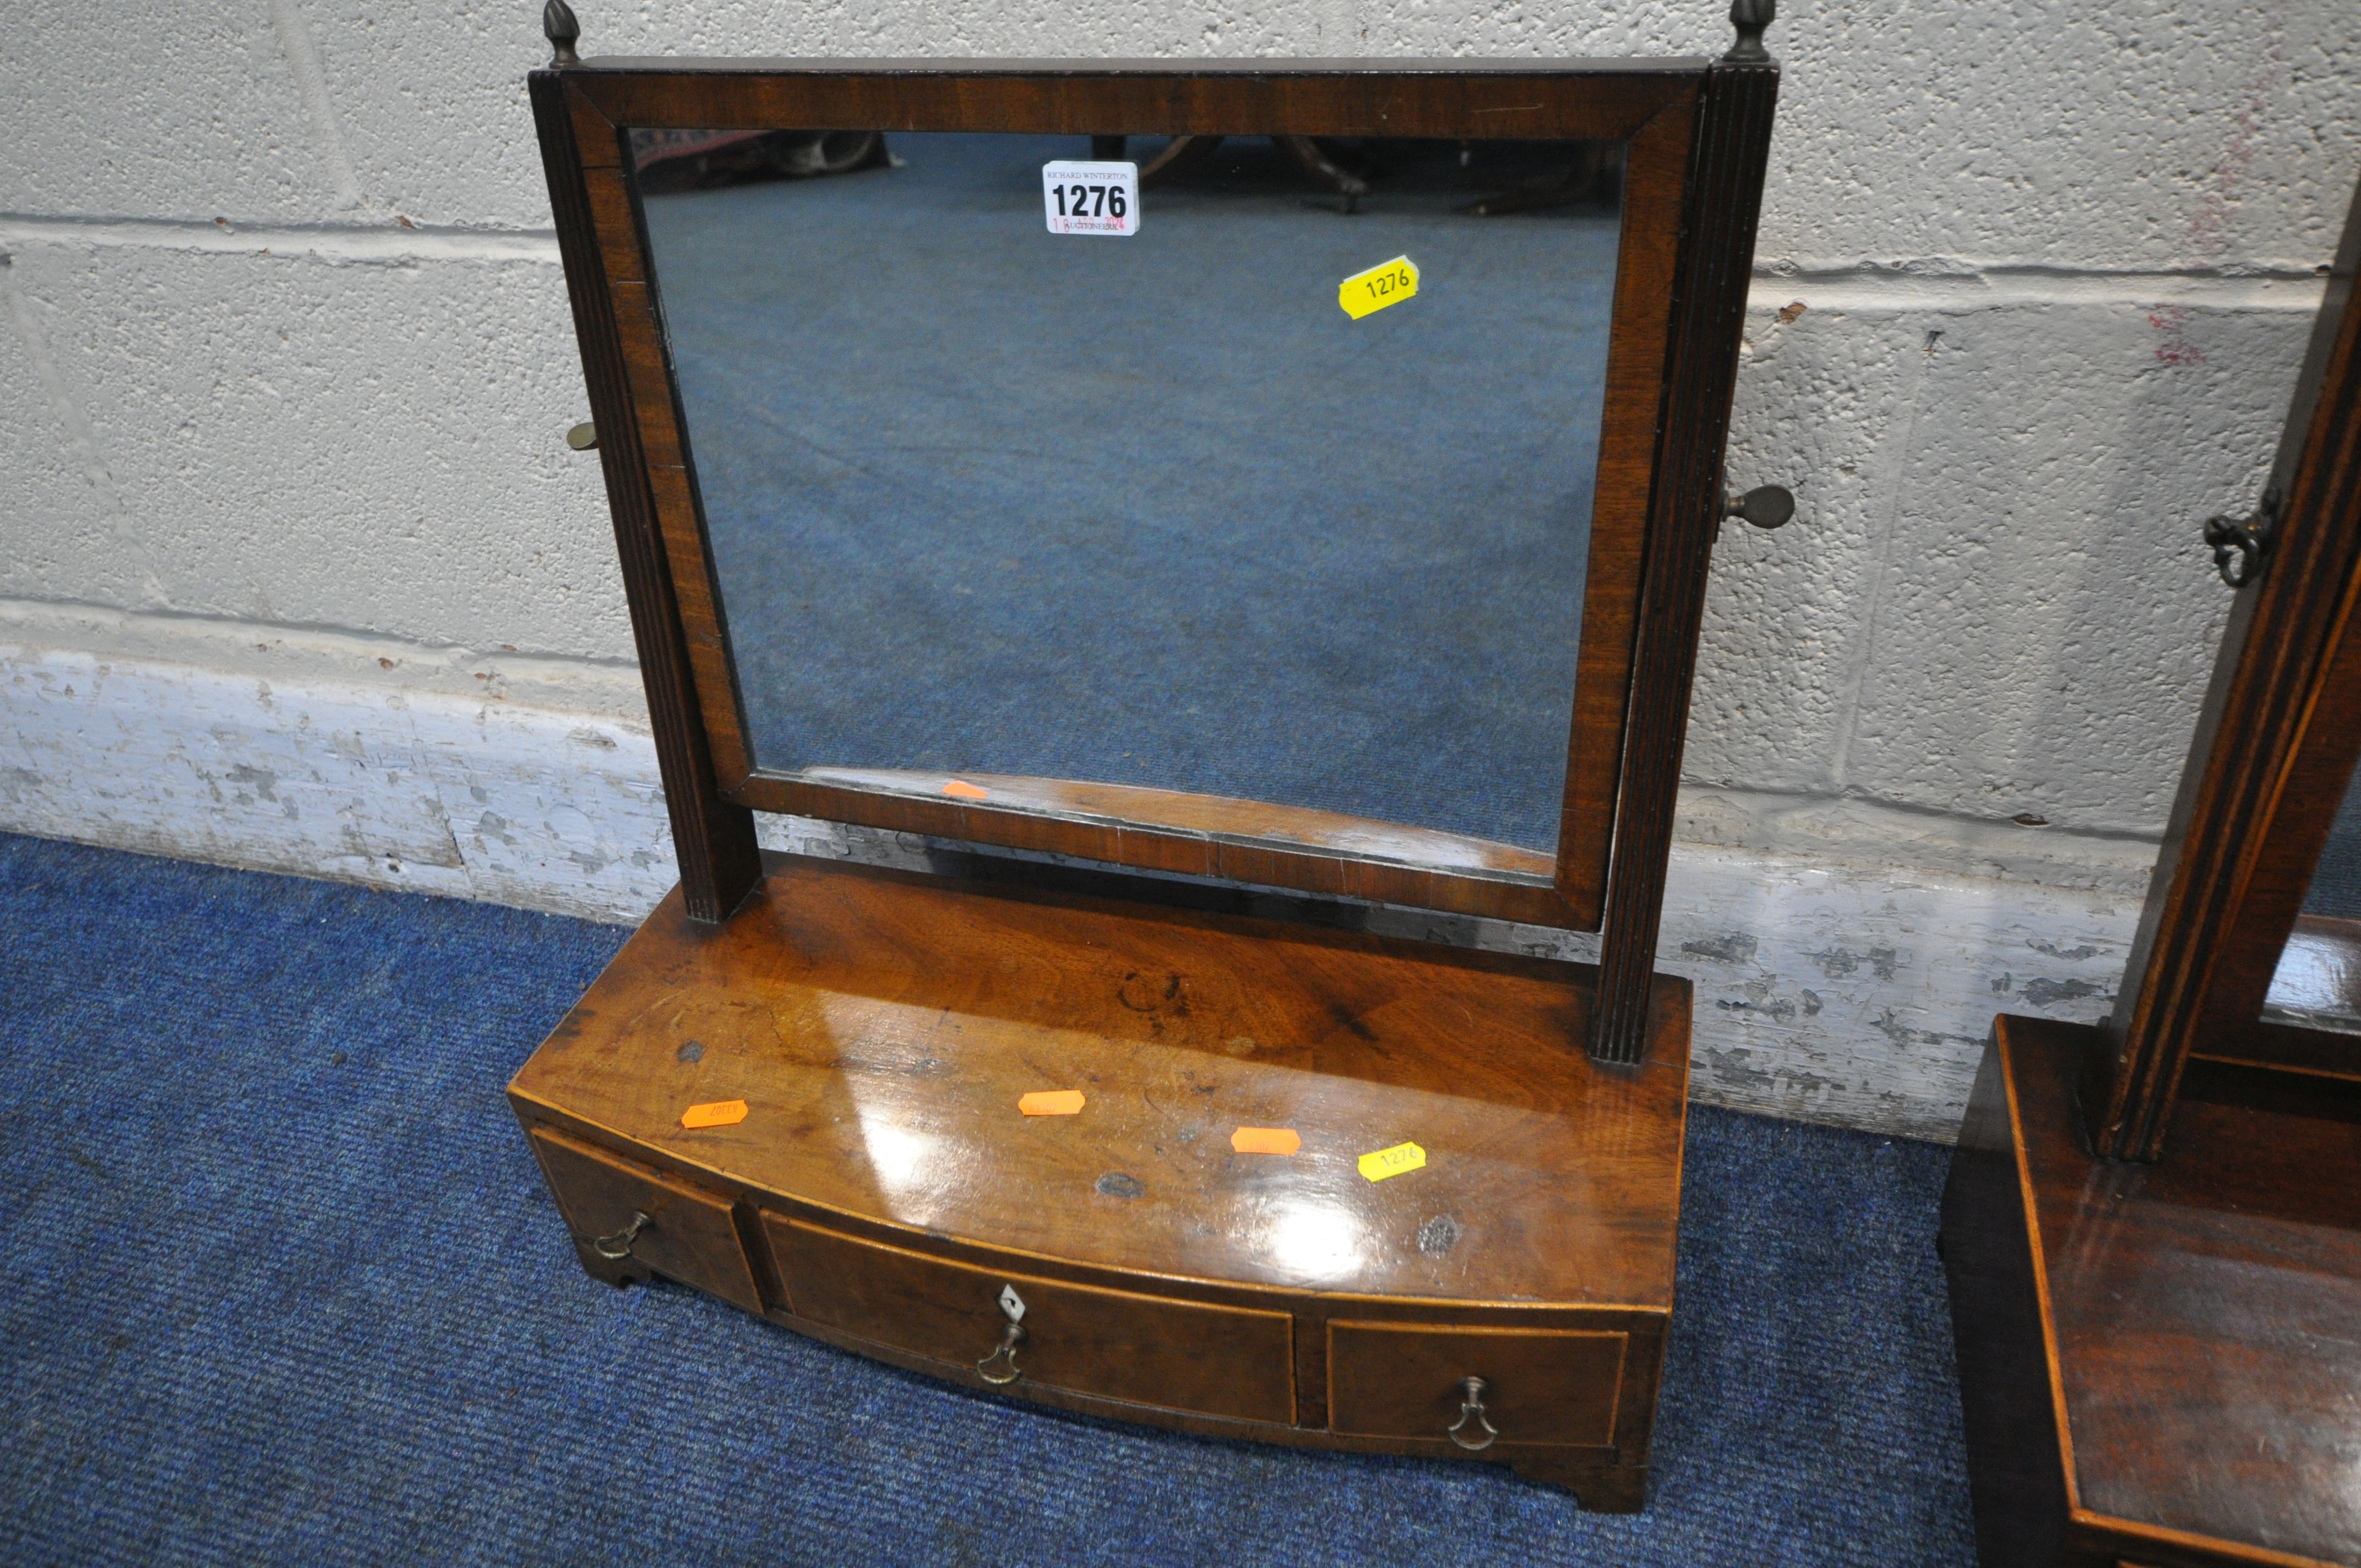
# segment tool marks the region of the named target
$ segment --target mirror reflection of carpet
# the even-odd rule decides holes
[[[1469,216],[1470,184],[1449,154],[1379,182],[1354,216],[1322,208],[1297,168],[1265,143],[1231,143],[1192,180],[1147,193],[1139,235],[1119,240],[1048,236],[1041,218],[1040,164],[1088,153],[1088,137],[892,136],[893,168],[649,199],[648,225],[756,758],[763,767],[899,767],[1071,777],[1267,799],[1551,848],[1564,773],[1618,236],[1612,208],[1593,201],[1503,219]],[[1339,280],[1403,253],[1422,269],[1418,298],[1356,323],[1336,308]]]

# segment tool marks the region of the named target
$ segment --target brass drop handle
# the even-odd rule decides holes
[[[1488,1388],[1486,1380],[1478,1376],[1467,1376],[1460,1384],[1462,1400],[1459,1417],[1447,1430],[1447,1434],[1455,1444],[1469,1452],[1479,1452],[1491,1446],[1500,1434],[1487,1418],[1483,1397]],[[1470,1435],[1467,1431],[1471,1420],[1481,1433],[1480,1439]]]
[[[994,1350],[976,1364],[979,1376],[987,1383],[999,1386],[1014,1383],[1023,1375],[1015,1358],[1016,1347],[1026,1338],[1021,1321],[1026,1311],[1026,1305],[1012,1286],[1005,1283],[996,1300],[1006,1321],[999,1343]],[[1005,1373],[997,1373],[992,1369],[994,1363],[1004,1361],[1005,1365]]]
[[[653,1222],[645,1212],[635,1212],[628,1226],[612,1234],[593,1239],[591,1243],[594,1251],[602,1257],[611,1260],[620,1260],[630,1256],[637,1238]]]
[[[1010,1322],[1005,1326],[1000,1342],[994,1351],[976,1364],[979,1374],[988,1384],[1005,1385],[1016,1381],[1023,1374],[1015,1358],[1016,1348],[1025,1336],[1025,1331],[1019,1323]],[[996,1372],[992,1369],[994,1363],[1004,1359],[1006,1366],[1005,1372]]]

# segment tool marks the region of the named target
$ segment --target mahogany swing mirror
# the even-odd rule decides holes
[[[2250,517],[2212,519],[2203,534],[2234,599],[2113,1018],[2095,1026],[2004,1015],[1997,1019],[1950,1167],[1943,1233],[1981,1561],[1993,1564],[2361,1563],[2361,993],[2355,781],[2361,763],[2361,190],[2356,190],[2262,501]]]
[[[1670,1293],[1689,1014],[1686,986],[1652,967],[1707,559],[1726,511],[1776,527],[1784,491],[1724,502],[1721,461],[1777,73],[1760,43],[1768,0],[1741,0],[1726,60],[1349,65],[580,60],[563,0],[545,17],[559,57],[531,86],[604,466],[683,879],[511,1091],[588,1267],[614,1281],[662,1273],[878,1358],[1065,1407],[1281,1442],[1499,1460],[1609,1508],[1639,1506]],[[1599,969],[1368,935],[1336,910],[1383,903],[1602,932]],[[760,853],[755,811],[896,830],[962,849],[950,875]]]

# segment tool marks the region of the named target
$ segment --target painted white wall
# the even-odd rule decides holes
[[[1725,537],[1708,609],[1665,951],[1700,981],[1699,1091],[1728,1102],[1946,1136],[1987,1014],[2000,1002],[2079,1017],[2103,1012],[2227,604],[2196,542],[2199,519],[2253,500],[2360,158],[2361,10],[2288,0],[2004,0],[1982,6],[1793,6],[1770,35],[1786,70],[1730,463],[1733,481],[1792,484],[1802,510],[1788,530]],[[670,880],[627,622],[597,467],[561,442],[585,404],[521,77],[544,58],[537,6],[311,0],[155,0],[30,10],[0,52],[0,827],[628,918]],[[1165,6],[582,1],[586,52],[1042,56],[1503,55],[1719,51],[1730,36],[1716,0],[1560,5],[1260,0]]]

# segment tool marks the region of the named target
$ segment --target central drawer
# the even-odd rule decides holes
[[[987,1360],[1004,1376],[1011,1362],[994,1358],[1008,1321],[999,1299],[1011,1287],[1024,1304],[1023,1336],[1013,1350],[1017,1388],[1034,1383],[1111,1399],[1268,1423],[1293,1423],[1291,1318],[1284,1312],[1229,1307],[1097,1288],[954,1262],[764,1212],[763,1223],[796,1315],[871,1342],[972,1370]]]

